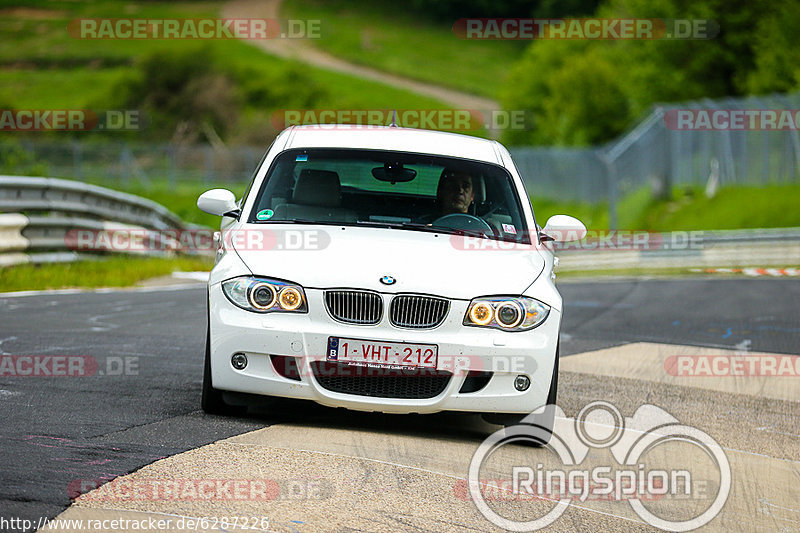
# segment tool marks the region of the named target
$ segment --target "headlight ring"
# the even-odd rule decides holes
[[[248,311],[259,313],[284,312],[293,312],[308,313],[307,300],[302,286],[291,282],[254,276],[243,276],[225,281],[221,284],[223,292],[229,301],[238,307]]]
[[[488,297],[475,298],[471,301],[464,318],[463,325],[478,327],[487,327],[510,332],[530,330],[543,323],[549,314],[550,307],[539,301],[527,296],[498,296]]]

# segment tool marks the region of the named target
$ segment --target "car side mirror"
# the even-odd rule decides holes
[[[197,206],[205,212],[214,215],[221,216],[238,217],[241,212],[236,201],[235,195],[231,191],[224,189],[213,189],[203,193],[197,200]]]
[[[567,215],[553,215],[547,222],[544,228],[539,231],[539,236],[542,241],[570,242],[582,240],[586,235],[587,230],[584,224],[577,219]]]

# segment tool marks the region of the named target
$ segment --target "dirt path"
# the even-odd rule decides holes
[[[387,73],[368,67],[354,64],[326,53],[312,46],[302,39],[271,39],[269,40],[250,40],[252,44],[271,54],[300,61],[318,67],[339,72],[404,89],[439,100],[457,109],[498,110],[500,106],[496,101],[431,84]],[[223,7],[222,16],[226,18],[261,18],[280,19],[279,15],[281,0],[232,0]]]

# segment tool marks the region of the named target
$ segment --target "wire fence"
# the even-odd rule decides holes
[[[761,186],[771,184],[797,183],[800,171],[800,94],[777,95],[736,99],[706,100],[657,107],[635,128],[617,140],[600,147],[568,149],[556,148],[519,148],[510,150],[531,194],[535,196],[588,203],[608,202],[611,228],[616,226],[616,208],[620,199],[643,188],[650,188],[655,196],[666,195],[674,186],[705,186],[709,189],[733,185]]]
[[[797,182],[800,171],[800,93],[735,99],[705,100],[657,107],[636,127],[618,139],[603,146],[582,148],[538,147],[514,148],[511,152],[529,191],[534,196],[553,200],[608,204],[611,228],[616,225],[616,210],[619,199],[647,187],[656,195],[667,194],[674,186],[705,186],[714,188],[732,185],[760,185]],[[170,186],[184,181],[214,183],[243,184],[248,180],[264,152],[265,148],[194,146],[42,141],[25,140],[14,144],[0,143],[0,159],[5,173],[35,173],[48,176],[93,181],[110,186],[148,185],[167,182]],[[772,127],[762,128],[764,116],[781,112],[785,120],[787,112],[792,123],[773,122]],[[736,110],[751,114],[738,113],[742,127],[736,127]],[[712,118],[712,124],[701,123],[701,115]]]
[[[239,184],[247,182],[266,149],[244,146],[217,148],[207,145],[177,145],[169,144],[121,143],[34,141],[26,140],[10,145],[0,144],[0,157],[3,150],[15,152],[14,165],[4,164],[3,171],[8,174],[28,174],[32,172],[51,177],[96,181],[108,186],[118,185],[127,188],[132,186],[145,188],[158,184],[172,186],[182,182],[228,183]]]

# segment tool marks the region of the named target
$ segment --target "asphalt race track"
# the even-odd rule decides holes
[[[468,415],[450,414],[400,417],[303,406],[289,412],[262,410],[243,419],[206,416],[199,409],[205,327],[205,288],[201,286],[176,290],[137,290],[0,297],[0,356],[91,356],[98,364],[92,375],[68,377],[0,377],[0,515],[35,520],[58,515],[86,488],[138,470],[161,459],[224,439],[244,447],[277,446],[287,454],[282,464],[313,463],[317,458],[295,455],[315,450],[345,462],[320,464],[318,472],[346,478],[353,464],[340,458],[371,454],[373,440],[396,439],[418,463],[425,449],[446,441],[467,458],[458,468],[466,468],[472,450],[494,429]],[[781,461],[776,470],[794,480],[794,498],[797,490],[800,408],[790,398],[698,388],[630,375],[599,376],[593,369],[589,352],[622,346],[680,345],[758,353],[800,354],[800,283],[791,279],[696,279],[565,282],[559,286],[565,299],[559,403],[570,416],[591,400],[604,399],[630,411],[647,402],[662,406],[679,419],[712,434],[726,449]],[[272,510],[280,530],[319,530],[323,520],[342,521],[331,531],[351,527],[359,530],[480,531],[491,528],[489,522],[453,524],[422,506],[413,517],[367,509],[350,517],[336,505],[347,503],[342,489],[330,502],[305,502],[306,514],[296,520],[284,517],[298,508],[287,501]],[[800,529],[800,512],[770,497],[764,485],[747,483],[731,496],[754,504],[753,508],[729,505],[717,527],[750,530]],[[572,508],[554,525],[569,529],[624,530],[647,525],[612,514]],[[391,475],[379,469],[399,462],[394,451],[372,459],[384,461],[373,476]],[[187,467],[169,459],[147,475]],[[307,431],[307,441],[293,445],[293,431]],[[132,507],[130,511],[167,513],[173,509]],[[751,514],[767,521],[756,527],[743,517]],[[608,361],[628,357],[611,349]],[[195,455],[187,468],[201,468]],[[207,453],[223,453],[217,443]],[[438,500],[430,508],[452,506]],[[192,509],[184,505],[179,514],[190,515]],[[333,449],[338,437],[343,448]]]

